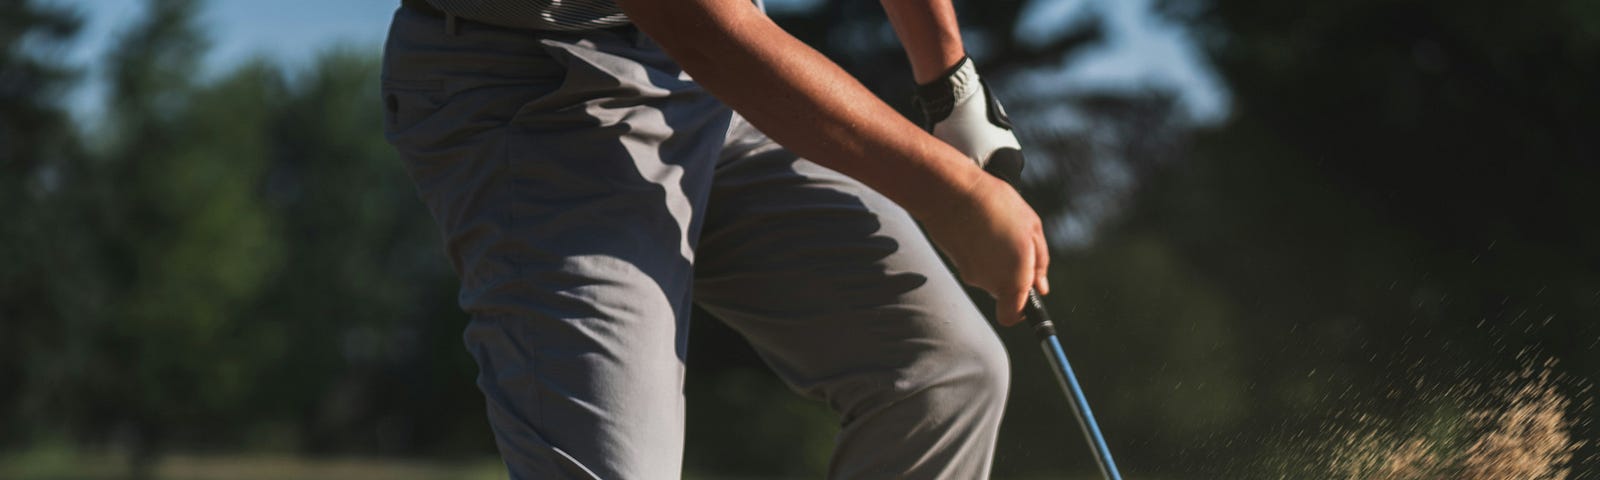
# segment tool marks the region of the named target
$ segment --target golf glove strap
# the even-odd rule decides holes
[[[1020,144],[1012,130],[1012,125],[1003,109],[979,77],[970,57],[964,57],[949,72],[932,82],[918,87],[915,102],[924,113],[927,127],[934,136],[946,142],[976,161],[980,166],[1009,180],[1015,180],[1022,167]]]

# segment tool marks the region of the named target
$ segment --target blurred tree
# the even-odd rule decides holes
[[[77,133],[59,102],[61,94],[73,85],[77,74],[57,61],[57,53],[73,40],[80,21],[64,11],[27,2],[0,2],[0,219],[0,289],[0,391],[9,392],[0,396],[0,446],[26,436],[33,426],[25,420],[46,408],[53,399],[49,388],[68,366],[46,364],[50,349],[63,347],[70,339],[70,324],[62,319],[82,319],[87,313],[95,289],[91,278],[85,278],[83,237],[73,234],[80,219],[72,211],[80,199],[67,185],[82,175],[84,152],[79,149]]]
[[[277,103],[266,128],[273,136],[264,192],[290,246],[281,272],[253,312],[264,320],[277,321],[285,338],[320,339],[316,345],[299,345],[288,351],[272,377],[282,385],[282,399],[297,407],[308,452],[351,451],[398,453],[484,449],[489,438],[472,378],[476,371],[459,342],[464,316],[455,306],[455,279],[441,252],[433,223],[421,208],[411,185],[381,135],[381,105],[377,97],[378,65],[374,58],[355,52],[334,52],[318,60]]]
[[[141,476],[168,442],[188,442],[217,435],[199,427],[251,420],[251,411],[237,408],[256,392],[253,380],[273,357],[272,325],[247,321],[244,308],[262,291],[276,270],[284,248],[272,217],[257,193],[271,137],[258,127],[283,88],[267,77],[249,76],[207,87],[195,82],[206,42],[189,20],[198,6],[187,0],[151,0],[147,14],[124,33],[111,56],[106,148],[89,184],[99,199],[89,231],[99,242],[111,309],[82,334],[96,342],[68,408],[86,414],[82,428],[89,434],[113,434],[111,440],[130,449],[136,474]]]
[[[1484,4],[1362,1],[1312,5],[1235,0],[1168,0],[1165,10],[1193,26],[1234,94],[1233,119],[1197,138],[1190,160],[1155,177],[1133,216],[1107,242],[1160,238],[1188,271],[1233,307],[1238,344],[1247,356],[1250,415],[1278,419],[1292,429],[1312,425],[1320,416],[1360,411],[1386,416],[1415,415],[1425,393],[1413,390],[1423,378],[1461,381],[1523,366],[1525,348],[1564,360],[1561,369],[1581,381],[1570,389],[1582,405],[1597,398],[1581,385],[1600,365],[1594,342],[1600,337],[1600,228],[1588,210],[1600,203],[1600,140],[1593,133],[1600,104],[1600,13],[1591,2],[1551,2],[1525,6],[1512,15]],[[1244,441],[1213,442],[1201,451],[1241,454],[1241,449],[1271,449],[1274,426],[1252,422],[1221,430]],[[1595,438],[1595,425],[1579,425],[1579,438]]]
[[[116,57],[111,163],[117,183],[107,186],[108,236],[116,257],[126,262],[126,306],[103,351],[119,353],[144,404],[106,407],[117,415],[131,415],[141,444],[170,437],[189,448],[222,438],[314,452],[412,452],[424,447],[450,450],[451,442],[481,447],[486,436],[479,416],[437,416],[442,408],[473,414],[480,408],[461,349],[448,267],[438,255],[437,241],[379,130],[375,59],[347,53],[326,56],[291,82],[274,66],[250,63],[208,84],[194,84],[196,64],[204,48],[190,21],[191,1],[152,1],[151,16],[132,30]],[[219,431],[210,426],[222,421],[236,425]]]
[[[46,164],[63,156],[73,139],[68,117],[57,103],[61,94],[74,83],[76,73],[60,63],[54,55],[75,36],[80,24],[79,19],[58,7],[40,6],[31,1],[13,2],[0,5],[0,76],[0,147],[0,162],[21,172],[37,172]],[[27,175],[6,176],[10,180],[25,179]],[[19,188],[7,192],[21,192]]]
[[[289,82],[276,66],[253,62],[210,81],[199,81],[199,64],[208,43],[192,23],[195,1],[157,0],[122,35],[110,59],[110,96],[96,150],[83,153],[65,115],[49,106],[49,64],[9,48],[4,79],[16,78],[16,101],[5,102],[5,133],[28,141],[3,144],[9,151],[0,190],[9,219],[5,228],[0,298],[5,300],[0,379],[24,395],[5,398],[8,439],[38,440],[47,434],[128,450],[140,477],[164,448],[205,449],[226,445],[327,452],[484,451],[488,438],[465,354],[461,351],[450,277],[430,225],[379,132],[375,58],[351,53],[330,54]],[[7,26],[29,18],[38,32],[66,35],[72,22],[29,6],[29,16],[6,14]]]

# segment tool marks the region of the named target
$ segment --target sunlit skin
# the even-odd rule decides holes
[[[1049,260],[1039,217],[1010,186],[982,171],[965,155],[922,130],[879,99],[833,62],[784,31],[748,0],[687,0],[683,1],[625,0],[618,2],[633,23],[661,45],[696,81],[779,143],[803,157],[857,179],[898,203],[920,222],[932,240],[954,264],[962,280],[996,297],[996,321],[1007,326],[1019,323],[1029,287],[1048,294],[1045,276]],[[953,11],[947,0],[888,0],[884,4],[911,60],[917,79],[932,79],[960,60],[962,51]]]
[[[951,68],[965,56],[965,50],[960,36],[956,13],[949,0],[882,0],[882,5],[905,50],[911,65],[917,84],[929,84]]]

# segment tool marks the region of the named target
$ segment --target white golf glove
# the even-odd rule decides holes
[[[979,77],[970,58],[966,56],[946,74],[932,82],[918,87],[915,102],[922,110],[926,119],[925,127],[936,137],[946,142],[967,155],[987,170],[1012,182],[1018,178],[1023,162],[1020,146],[1005,112]]]

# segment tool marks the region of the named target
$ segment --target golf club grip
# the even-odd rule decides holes
[[[1041,299],[1035,290],[1030,289],[1028,293],[1028,298],[1024,305],[1023,314],[1026,319],[1034,326],[1034,334],[1041,339],[1056,335],[1053,323]]]

